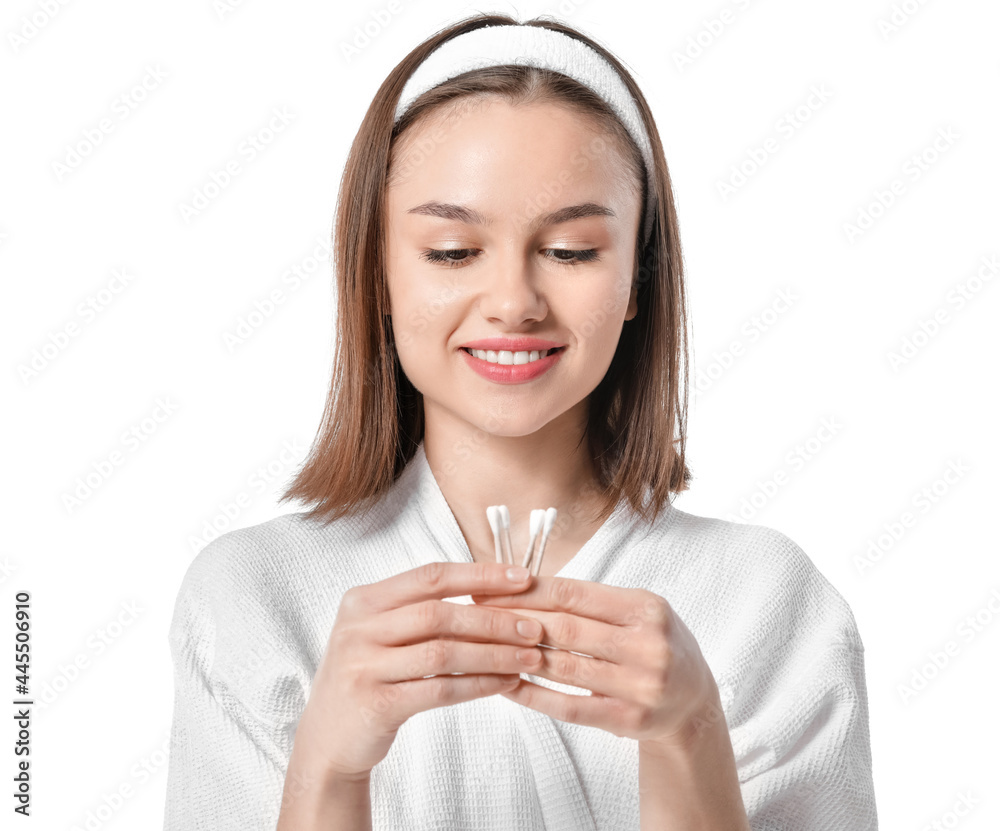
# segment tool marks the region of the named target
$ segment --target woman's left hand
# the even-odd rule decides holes
[[[523,671],[561,683],[593,691],[591,696],[562,693],[522,679],[517,687],[501,695],[559,720],[601,728],[619,736],[641,740],[647,748],[683,746],[699,733],[706,719],[716,721],[721,713],[716,682],[692,633],[664,598],[647,590],[615,587],[588,581],[556,577],[535,577],[530,589],[514,595],[472,596],[477,605],[518,610],[518,614],[539,620],[544,630],[541,643],[554,649],[540,648],[542,662]]]

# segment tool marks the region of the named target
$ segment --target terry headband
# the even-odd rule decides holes
[[[396,123],[419,96],[443,82],[473,69],[511,64],[532,66],[552,70],[572,78],[592,90],[608,104],[621,121],[638,148],[643,159],[647,184],[646,218],[642,241],[648,241],[652,227],[655,198],[651,144],[636,103],[619,74],[611,64],[587,44],[565,34],[543,27],[519,25],[486,26],[467,32],[445,42],[431,53],[415,70],[405,84],[396,107],[395,118]]]

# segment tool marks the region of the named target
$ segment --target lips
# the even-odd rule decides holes
[[[494,364],[476,357],[465,347],[458,349],[463,353],[466,364],[479,375],[489,381],[499,384],[519,384],[535,380],[550,370],[560,359],[566,349],[560,348],[546,356],[532,362],[524,364]],[[533,351],[531,350],[515,350],[519,351]]]

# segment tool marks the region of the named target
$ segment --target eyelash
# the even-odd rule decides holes
[[[465,263],[466,258],[455,260],[448,257],[449,254],[462,253],[468,254],[476,249],[427,249],[422,252],[421,257],[426,261],[442,264],[448,268],[462,267]],[[575,254],[574,258],[568,259],[551,256],[549,258],[561,264],[572,266],[576,266],[584,262],[591,262],[598,259],[597,249],[544,249],[548,251],[558,251]]]

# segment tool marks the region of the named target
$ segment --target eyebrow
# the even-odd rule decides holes
[[[608,207],[591,202],[564,207],[537,217],[531,224],[529,229],[532,233],[546,226],[585,217],[596,216],[616,217],[615,212]],[[455,204],[430,201],[408,210],[407,213],[419,214],[457,221],[468,224],[491,225],[492,221],[474,209]]]

